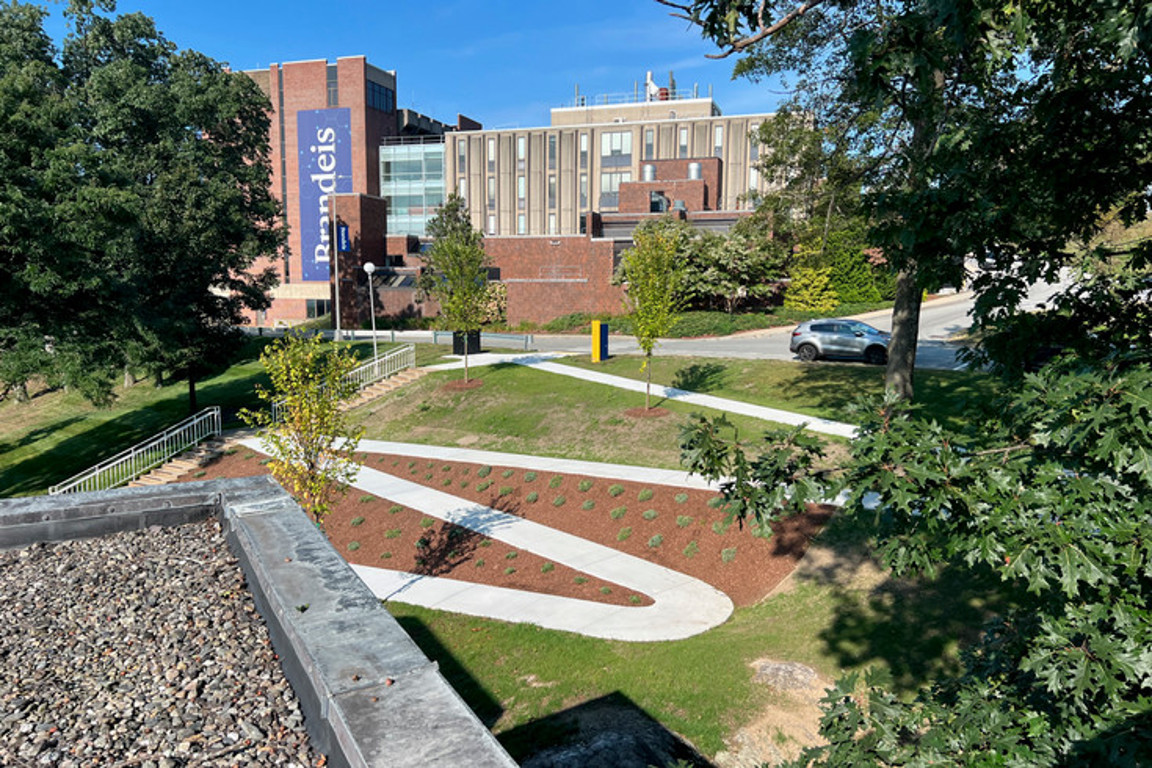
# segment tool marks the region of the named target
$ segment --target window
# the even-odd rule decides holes
[[[467,187],[465,178],[461,177],[462,178],[458,178],[457,183],[456,191],[463,201],[467,199]]]
[[[308,319],[313,319],[330,313],[330,300],[322,299],[308,299],[306,302],[306,313]]]
[[[460,174],[465,174],[467,171],[466,156],[466,141],[462,140],[457,140],[457,162],[458,166],[457,171]]]
[[[618,132],[606,132],[601,135],[601,166],[606,167],[627,167],[632,165],[632,131],[620,131]]]
[[[336,65],[328,65],[326,72],[327,98],[327,107],[333,107],[338,106],[339,102],[338,87],[338,73]]]
[[[579,208],[582,210],[586,210],[588,206],[588,178],[587,174],[580,174],[579,179]]]
[[[490,213],[487,218],[487,234],[492,235],[496,235],[496,216]]]
[[[496,178],[491,176],[487,178],[487,207],[490,209],[494,209],[496,205]]]
[[[395,95],[393,90],[381,84],[371,81],[367,81],[367,105],[371,108],[381,111],[388,112],[395,112]]]
[[[494,137],[489,137],[487,144],[487,168],[489,172],[494,172],[496,167],[496,143]]]
[[[588,135],[585,133],[580,134],[579,155],[579,165],[580,169],[587,169],[588,163]]]
[[[600,208],[605,209],[617,209],[619,202],[618,197],[619,187],[621,183],[626,183],[631,181],[631,172],[607,172],[601,174],[600,191]]]
[[[520,174],[517,178],[517,209],[524,210],[526,203],[526,177]]]
[[[517,234],[522,235],[526,234],[526,218],[525,214],[518,214],[517,219]]]
[[[557,217],[555,213],[548,213],[548,234],[556,234],[557,230]]]
[[[689,129],[683,126],[679,131],[679,139],[678,158],[687,158],[689,155]]]
[[[556,175],[548,175],[547,199],[549,208],[556,208],[556,191],[557,193],[556,179]]]
[[[517,139],[516,149],[517,155],[517,170],[521,171],[525,170],[526,162],[526,143],[527,137],[523,136],[519,136]]]
[[[653,159],[655,154],[654,150],[655,140],[655,130],[650,128],[645,130],[644,137],[644,159],[649,160]]]
[[[556,170],[557,138],[555,135],[549,135],[547,141],[547,161],[549,170]]]
[[[713,153],[715,157],[722,157],[723,153],[723,138],[724,130],[723,126],[715,126],[714,131],[714,148]]]

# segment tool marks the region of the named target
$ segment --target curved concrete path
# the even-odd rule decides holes
[[[697,579],[573,535],[363,466],[353,487],[476,532],[651,597],[655,603],[642,607],[618,606],[419,575],[387,569],[354,565],[354,569],[379,598],[513,622],[525,622],[599,638],[630,641],[668,641],[693,636],[725,622],[734,609],[727,595]],[[363,451],[512,466],[530,466],[536,470],[588,474],[590,469],[599,470],[597,476],[679,485],[683,472],[454,449],[366,440],[359,445]],[[245,439],[243,445],[264,452],[259,439]]]
[[[653,384],[652,393],[663,398],[793,426],[805,425],[807,430],[839,437],[854,438],[858,427],[850,424],[715,396]],[[469,356],[469,368],[510,362],[550,373],[641,393],[645,392],[646,382],[550,361],[565,355],[557,353],[501,354],[482,353]],[[456,362],[427,366],[426,371],[446,370],[463,368],[463,359]]]

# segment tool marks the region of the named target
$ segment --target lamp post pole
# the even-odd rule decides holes
[[[367,273],[368,281],[368,288],[370,303],[370,310],[373,348],[373,357],[374,361],[378,357],[377,346],[377,340],[375,316],[374,305],[374,290],[373,275],[376,268],[372,262],[364,262],[363,269]]]

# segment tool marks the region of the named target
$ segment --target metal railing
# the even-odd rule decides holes
[[[399,348],[388,351],[367,362],[362,364],[345,375],[344,380],[350,381],[355,385],[356,391],[360,391],[371,384],[383,379],[388,378],[406,369],[415,367],[415,347],[411,344],[407,344]],[[273,402],[271,409],[273,422],[279,422],[281,418],[281,411],[285,400]]]
[[[102,490],[116,487],[135,479],[206,439],[220,435],[222,430],[220,408],[214,405],[136,445],[96,465],[49,489],[49,494],[54,495],[65,493]]]

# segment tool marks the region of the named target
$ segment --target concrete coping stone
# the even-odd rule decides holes
[[[271,477],[254,477],[0,501],[0,548],[22,547],[34,543],[105,535],[114,532],[199,521],[216,514],[272,637],[272,642],[301,705],[309,735],[331,766],[471,766],[501,768],[517,765],[429,660],[301,509]]]

